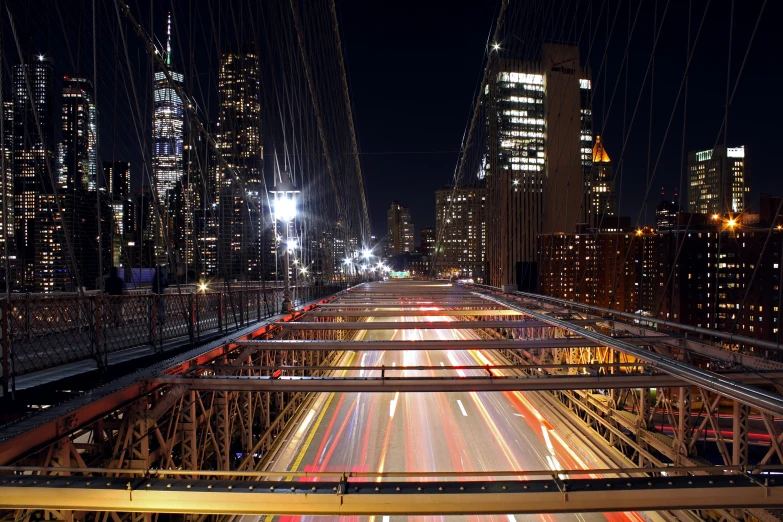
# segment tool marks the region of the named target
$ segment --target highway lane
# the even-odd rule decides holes
[[[503,393],[417,393],[399,394],[335,393],[321,395],[308,415],[306,425],[297,431],[270,468],[281,471],[446,471],[570,469],[587,467],[577,454],[565,444],[520,392]],[[393,367],[422,365],[439,366],[489,364],[487,357],[478,351],[444,351],[360,352],[347,359],[353,365],[386,366],[388,375],[419,376],[436,371],[393,371]],[[591,514],[527,515],[500,517],[445,517],[453,520],[542,521],[595,522],[605,520],[613,522],[642,522],[642,517],[635,513]],[[360,333],[368,340],[419,339],[441,340],[471,338],[471,332],[452,330],[374,330]],[[407,320],[437,321],[450,320],[445,317],[420,317]],[[377,522],[392,522],[399,517],[382,517]],[[363,376],[368,370],[356,370],[350,375]],[[287,522],[307,517],[280,517]],[[453,371],[437,371],[442,376]]]

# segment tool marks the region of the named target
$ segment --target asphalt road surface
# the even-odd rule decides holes
[[[296,432],[292,435],[269,469],[279,471],[458,471],[570,469],[586,469],[587,465],[551,428],[520,392],[495,393],[443,392],[439,393],[333,393],[320,395]],[[389,368],[403,366],[446,366],[491,364],[490,355],[477,351],[438,351],[362,352],[348,355],[342,364],[369,366],[385,365],[388,376],[404,374]],[[410,517],[417,520],[488,520],[510,522],[544,521],[593,522],[607,520],[614,522],[641,522],[645,519],[637,513],[587,513],[589,514],[440,517]],[[359,333],[367,340],[418,339],[443,340],[473,339],[471,332],[458,330],[375,330]],[[324,522],[340,517],[278,517],[285,522],[302,519]],[[375,522],[395,522],[406,517],[368,517]],[[444,321],[449,317],[420,317],[407,320]],[[436,371],[408,371],[404,375],[422,376]],[[359,376],[368,370],[356,370],[347,374]],[[453,370],[438,371],[439,376],[449,375]]]

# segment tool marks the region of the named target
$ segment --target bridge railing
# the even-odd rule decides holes
[[[666,319],[662,319],[638,313],[630,313],[545,295],[518,291],[506,292],[500,288],[481,284],[469,283],[464,286],[492,293],[500,293],[519,298],[531,299],[568,309],[599,316],[617,323],[625,323],[638,329],[643,329],[685,340],[696,340],[700,343],[724,350],[750,355],[777,362],[783,361],[783,345],[775,342],[719,330],[685,324]]]
[[[2,345],[2,381],[4,394],[15,387],[15,378],[26,374],[59,367],[66,364],[93,359],[101,369],[107,365],[109,355],[120,351],[136,349],[162,351],[163,345],[172,342],[197,343],[225,332],[239,329],[280,313],[283,296],[282,288],[244,288],[231,291],[125,295],[121,296],[97,295],[35,296],[19,295],[0,301],[0,341]],[[346,286],[338,283],[326,285],[309,285],[292,288],[292,299],[295,306],[336,293]]]

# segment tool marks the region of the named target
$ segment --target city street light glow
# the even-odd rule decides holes
[[[370,250],[369,249],[365,249],[363,252],[363,256],[365,259],[369,259],[370,258],[372,254]]]
[[[296,216],[297,211],[296,206],[296,201],[292,198],[283,197],[275,200],[275,206],[274,210],[276,218],[284,222],[291,222]]]
[[[205,292],[207,290],[208,286],[205,282],[201,282],[199,285],[199,289],[201,292]]]
[[[498,43],[494,43],[493,45],[493,49],[494,51],[498,51],[500,49],[500,45]]]

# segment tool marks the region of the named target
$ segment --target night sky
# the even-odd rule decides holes
[[[451,182],[458,159],[458,152],[483,66],[484,46],[500,2],[430,2],[337,0],[337,4],[374,233],[382,238],[386,232],[386,211],[393,199],[410,207],[415,227],[434,226],[434,190]],[[665,144],[661,147],[685,66],[689,1],[645,0],[629,47],[630,65],[627,84],[620,67],[629,31],[629,8],[635,16],[639,1],[596,0],[592,2],[552,1],[550,11],[578,8],[581,56],[593,69],[594,99],[594,132],[602,134],[609,155],[617,163],[623,148],[623,116],[627,123],[639,103],[624,157],[619,211],[637,221],[644,201],[648,166],[661,157],[648,199],[654,207],[663,184],[669,196],[680,181],[683,119],[681,98]],[[760,192],[783,193],[779,154],[783,116],[779,94],[783,78],[778,63],[781,46],[778,25],[781,9],[777,2],[768,2],[749,55],[728,117],[728,145],[747,145],[751,159],[752,205],[756,205]],[[731,1],[712,0],[693,59],[687,95],[686,150],[708,149],[716,142],[725,106]],[[75,72],[92,75],[91,0],[75,0],[57,11],[55,1],[10,1],[22,47],[54,56],[56,77]],[[135,183],[140,183],[140,147],[128,99],[132,91],[122,77],[126,72],[112,2],[99,2],[99,36],[106,41],[98,48],[99,104],[101,112],[101,159],[128,158],[133,164]],[[218,5],[194,0],[175,3],[184,37],[191,41],[205,114],[215,122],[216,51],[208,38],[202,38]],[[733,90],[763,0],[734,2],[730,83]],[[125,32],[138,89],[143,88],[146,58],[135,34]],[[669,5],[654,64],[644,90],[641,84],[649,63],[655,22]],[[4,75],[8,82],[9,64],[17,61],[16,47],[4,12]],[[157,38],[163,38],[169,2],[152,3]],[[707,0],[693,0],[691,27],[693,40]],[[143,20],[150,20],[149,2],[129,2]],[[184,13],[191,8],[198,23],[185,35]],[[607,24],[618,13],[605,61]],[[149,115],[149,91],[140,92],[142,114]],[[650,84],[654,86],[651,123]],[[512,41],[500,43],[505,50],[513,46]],[[606,66],[598,78],[598,68],[603,60]],[[227,10],[220,19],[231,18]]]

